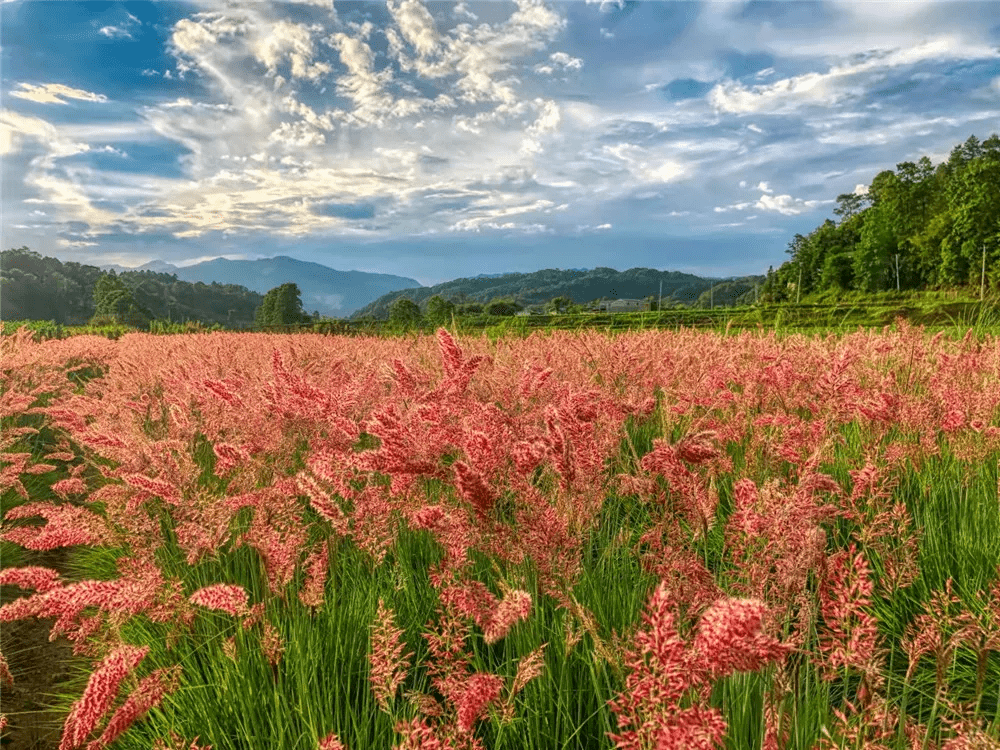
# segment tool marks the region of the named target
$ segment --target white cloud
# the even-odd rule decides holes
[[[254,56],[268,68],[268,73],[273,76],[277,74],[277,66],[287,58],[292,77],[316,80],[331,70],[331,66],[324,62],[313,62],[315,51],[311,32],[323,30],[321,26],[310,28],[302,24],[279,21],[271,27],[268,34],[259,36],[251,46]]]
[[[57,244],[66,248],[79,248],[99,245],[99,243],[97,242],[81,240],[71,240],[64,238],[57,239]]]
[[[775,192],[769,186],[769,182],[762,181],[755,187],[762,192],[769,194]]]
[[[125,28],[117,26],[105,26],[99,29],[99,33],[109,38],[124,38],[133,39],[132,34]]]
[[[73,99],[94,102],[108,102],[107,96],[69,87],[62,84],[51,83],[39,85],[34,85],[22,82],[18,84],[21,90],[14,90],[10,92],[10,96],[39,103],[68,104],[64,99]]]
[[[830,67],[826,73],[812,72],[779,80],[771,84],[748,87],[739,81],[725,81],[718,84],[710,91],[707,98],[712,107],[719,111],[741,114],[762,112],[775,113],[787,113],[809,104],[832,106],[850,98],[857,98],[867,89],[866,85],[872,77],[877,78],[892,69],[932,60],[975,60],[1000,58],[1000,52],[987,45],[969,44],[954,36],[946,36],[911,47],[871,52],[859,59]]]
[[[398,4],[388,0],[387,6],[395,21],[404,39],[415,48],[421,57],[427,57],[438,50],[440,40],[433,17],[419,0],[402,0]]]
[[[754,206],[761,210],[775,212],[788,216],[802,214],[820,205],[835,202],[831,200],[822,201],[797,199],[789,195],[772,196],[763,194]]]
[[[43,157],[40,163],[49,167],[54,159],[69,156],[89,150],[89,145],[85,143],[75,142],[61,135],[55,126],[42,119],[24,115],[8,110],[0,110],[0,154],[10,154],[19,150],[26,139],[35,141],[49,150],[47,156]]]
[[[580,70],[583,66],[583,60],[579,58],[575,58],[563,52],[557,52],[550,55],[550,59],[554,64],[566,69]]]

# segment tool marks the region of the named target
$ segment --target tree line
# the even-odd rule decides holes
[[[839,221],[827,220],[807,235],[796,234],[786,250],[792,258],[775,271],[771,269],[761,291],[761,302],[793,301],[809,293],[856,291],[869,292],[959,287],[997,289],[1000,285],[1000,136],[995,134],[981,142],[974,136],[952,149],[948,160],[935,166],[926,155],[915,162],[903,162],[876,175],[866,191],[837,195],[835,213]]]
[[[254,324],[255,312],[263,303],[263,296],[240,285],[181,281],[173,274],[146,271],[106,272],[95,266],[57,260],[23,247],[0,252],[0,320],[50,320],[61,325],[82,325],[94,322],[124,322],[144,329],[153,320],[176,321],[199,321],[208,325],[218,324],[230,328],[248,327]]]

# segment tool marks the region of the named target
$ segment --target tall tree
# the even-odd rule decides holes
[[[272,326],[289,325],[308,322],[309,317],[305,312],[302,305],[301,294],[297,284],[289,282],[268,290],[260,307],[255,314],[255,326]]]
[[[426,309],[426,316],[429,322],[435,325],[445,325],[450,322],[456,309],[455,303],[446,299],[440,295],[434,295],[428,299]]]
[[[117,322],[138,327],[147,327],[154,317],[150,311],[137,303],[132,291],[112,271],[101,276],[94,285],[95,319],[110,319]]]
[[[401,297],[394,302],[390,308],[389,317],[390,323],[397,326],[408,327],[419,324],[421,317],[420,307],[412,300],[405,297]]]

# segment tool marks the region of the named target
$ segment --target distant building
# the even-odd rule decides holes
[[[597,310],[601,312],[623,312],[648,311],[650,307],[648,300],[634,299],[615,299],[611,300],[602,300],[597,305]]]
[[[544,306],[532,305],[516,313],[517,316],[521,316],[542,315],[546,313]]]

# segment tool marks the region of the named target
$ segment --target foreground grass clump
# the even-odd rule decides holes
[[[54,690],[64,715],[60,747],[367,748],[993,748],[1000,740],[1000,477],[1000,340],[989,337],[950,338],[900,324],[895,330],[820,337],[649,331],[618,336],[557,332],[520,339],[454,338],[449,334],[401,339],[222,334],[35,342],[28,333],[2,338],[3,519],[3,600],[0,623],[40,618],[74,647],[74,677]],[[17,733],[32,716],[7,708],[8,732]],[[20,677],[17,648],[7,651],[14,686]]]

